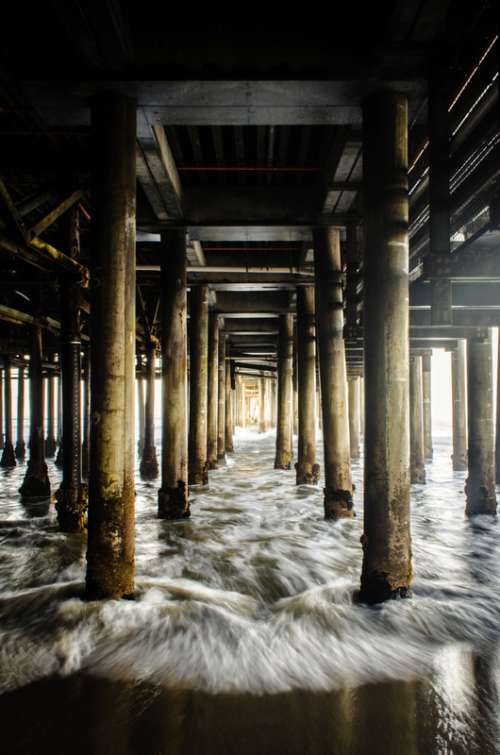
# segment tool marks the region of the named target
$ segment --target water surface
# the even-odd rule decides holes
[[[414,570],[413,598],[370,609],[353,603],[361,566],[362,489],[360,465],[355,465],[357,519],[334,524],[323,520],[321,488],[294,485],[294,472],[274,471],[274,435],[238,430],[235,451],[227,465],[211,473],[209,489],[193,490],[192,519],[174,524],[156,520],[157,484],[137,483],[137,600],[84,603],[81,598],[85,568],[85,538],[58,533],[53,504],[22,505],[17,492],[26,467],[2,473],[0,496],[0,718],[7,753],[151,753],[486,753],[499,752],[497,688],[500,615],[499,526],[497,518],[479,517],[472,523],[464,519],[464,474],[451,472],[450,447],[445,438],[435,438],[435,458],[427,470],[428,484],[412,488],[412,515]],[[60,472],[49,466],[54,489]]]

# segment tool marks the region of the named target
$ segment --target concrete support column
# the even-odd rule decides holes
[[[208,481],[207,446],[208,379],[208,286],[199,286],[191,288],[190,335],[190,402],[189,425],[189,483],[197,485],[206,485]]]
[[[322,404],[325,485],[324,492],[325,519],[334,519],[353,516],[351,462],[349,440],[349,421],[345,350],[343,334],[344,325],[342,283],[341,277],[342,273],[339,230],[335,228],[317,228],[314,233],[314,242],[316,301],[316,327],[320,373]]]
[[[359,387],[360,395],[360,433],[363,439],[365,432],[365,397],[364,376],[361,375],[359,379],[360,381],[360,389]]]
[[[497,373],[496,378],[497,382],[496,405],[496,422],[495,445],[495,456],[496,478],[496,483],[500,484],[500,348],[499,348],[497,352],[498,357],[497,366]],[[497,344],[500,347],[500,327],[498,329]],[[500,199],[499,201],[499,208],[500,206]]]
[[[275,469],[290,469],[293,456],[293,342],[293,314],[281,314],[280,318],[278,343],[277,400],[277,420]]]
[[[63,429],[62,427],[63,421],[62,417],[63,413],[62,403],[63,405],[62,392],[62,377],[60,369],[57,384],[57,404],[58,408],[57,415],[57,441],[58,447],[54,462],[55,466],[62,470],[63,464],[63,449],[62,445],[63,437]]]
[[[209,319],[208,352],[208,406],[207,429],[207,462],[209,470],[217,468],[218,450],[218,372],[219,348],[219,317],[214,313],[210,313]]]
[[[360,600],[375,604],[391,597],[407,595],[411,580],[409,425],[409,353],[408,208],[408,104],[406,96],[387,91],[373,93],[365,100],[363,110],[363,153],[366,250],[364,264],[364,365],[366,410],[365,421],[365,451],[363,559]]]
[[[225,410],[225,450],[232,453],[234,451],[233,438],[233,413],[232,390],[231,362],[226,359],[226,374],[225,389],[226,393]]]
[[[15,456],[20,461],[24,461],[25,457],[24,425],[25,409],[25,371],[23,366],[18,367],[18,384],[17,407],[17,436],[15,450]]]
[[[12,439],[12,408],[11,363],[10,356],[4,356],[4,410],[5,433],[4,446],[0,462],[0,467],[5,468],[16,467],[16,461]]]
[[[433,456],[432,423],[432,373],[431,369],[432,363],[432,350],[427,350],[422,355],[423,383],[423,403],[424,443],[424,452],[426,461],[432,460]]]
[[[243,397],[242,399],[244,389],[243,384],[243,380],[241,375],[237,375],[236,378],[236,426],[240,427],[244,427],[243,406]]]
[[[322,421],[322,413],[321,406],[322,402],[321,397],[321,391],[319,387],[320,381],[319,373],[316,377],[317,390],[316,391],[316,409],[317,427],[319,432],[321,432],[323,428]]]
[[[271,428],[275,428],[277,419],[277,408],[276,391],[277,385],[275,379],[270,379],[269,386],[269,422]]]
[[[187,397],[187,304],[186,281],[186,237],[185,230],[173,230],[166,233],[163,239],[165,246],[162,257],[161,278],[162,364],[163,425],[162,430],[162,484],[158,496],[158,514],[159,518],[174,519],[188,518],[190,514],[188,491],[188,420]]]
[[[450,246],[450,190],[449,186],[450,176],[449,146],[450,136],[448,105],[449,99],[449,81],[448,70],[438,67],[433,71],[429,83],[428,109],[429,141],[429,218],[430,252],[425,263],[431,279],[432,302],[431,307],[431,320],[433,325],[453,325],[452,309],[452,288],[450,274],[451,251]]]
[[[91,375],[90,352],[90,347],[88,345],[84,354],[83,365],[83,431],[82,454],[82,476],[88,477],[90,462],[90,443],[91,421]]]
[[[4,409],[3,411],[4,403],[3,377],[3,371],[0,368],[0,450],[4,449]]]
[[[267,380],[264,376],[259,379],[259,432],[264,433],[268,431],[267,410]]]
[[[20,490],[21,496],[25,498],[45,498],[50,496],[50,485],[45,457],[44,420],[44,391],[42,371],[42,332],[40,327],[33,325],[31,337],[30,372],[30,431],[29,448],[30,454],[26,474]]]
[[[45,453],[46,457],[50,458],[54,456],[56,451],[57,445],[55,432],[56,416],[56,397],[57,393],[56,386],[56,375],[55,371],[51,371],[48,375],[47,380],[47,433],[45,443]],[[50,360],[53,365],[55,361],[53,354]]]
[[[80,296],[80,288],[78,283],[71,280],[61,280],[61,325],[60,378],[62,382],[62,461],[63,477],[61,485],[56,494],[56,504],[59,526],[65,532],[84,532],[87,506],[87,488],[82,483],[81,404],[81,340],[79,300]],[[69,247],[73,258],[80,257],[80,229],[78,208],[73,208],[69,214]]]
[[[293,397],[292,401],[293,407],[293,434],[298,436],[298,371],[297,348],[297,326],[295,321],[294,325],[293,342]]]
[[[425,464],[424,439],[424,419],[423,384],[422,355],[412,354],[410,356],[410,474],[412,483],[425,483],[426,479]]]
[[[138,441],[137,446],[138,454],[141,458],[142,456],[144,448],[145,432],[145,401],[144,380],[142,359],[142,355],[137,355],[137,394],[138,416]]]
[[[351,459],[359,459],[360,455],[360,380],[358,375],[350,375],[348,378],[349,416],[349,427],[350,449]]]
[[[218,404],[217,427],[217,460],[224,463],[225,458],[226,442],[225,438],[226,424],[226,334],[220,330],[219,333],[218,373]]]
[[[155,432],[154,424],[155,408],[155,389],[156,367],[156,345],[153,341],[147,344],[146,361],[146,397],[144,413],[144,444],[140,466],[140,474],[143,479],[152,480],[157,478],[158,474],[158,464],[154,438]]]
[[[457,340],[457,346],[451,353],[452,397],[453,448],[452,461],[452,467],[454,471],[462,471],[467,470],[468,465],[467,456],[467,431],[466,406],[467,402],[466,385],[466,343],[465,339]]]
[[[478,514],[496,514],[496,508],[494,429],[493,412],[492,353],[491,330],[467,340],[467,385],[468,427],[468,475],[465,487],[466,495],[466,515],[470,516]]]
[[[297,290],[297,339],[298,373],[298,457],[296,465],[296,484],[316,484],[319,479],[319,466],[316,462],[316,419],[315,414],[316,386],[315,307],[314,286],[300,286]]]
[[[136,285],[135,260],[136,180],[136,107],[134,101],[118,93],[107,93],[94,99],[91,112],[93,160],[92,187],[94,232],[93,249],[91,320],[92,345],[91,350],[91,437],[89,479],[88,537],[86,590],[89,599],[116,598],[131,595],[134,590],[135,556],[135,497],[134,474],[135,440],[134,415],[135,367],[135,307]]]
[[[247,406],[246,387],[246,383],[243,377],[240,376],[241,386],[240,390],[241,414],[241,427],[245,428],[247,424]]]

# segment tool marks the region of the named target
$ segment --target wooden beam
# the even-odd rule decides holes
[[[7,212],[7,219],[9,226],[10,224],[24,242],[26,239],[26,229],[23,221],[12,199],[5,183],[1,177],[0,180],[0,198],[2,201]]]
[[[23,261],[42,270],[46,271],[51,269],[56,265],[79,278],[83,287],[88,286],[89,276],[89,270],[78,262],[46,242],[37,237],[31,238],[28,245],[14,242],[0,233],[0,248],[17,257]]]
[[[29,238],[38,236],[42,233],[56,221],[60,217],[77,202],[83,197],[83,192],[80,188],[64,200],[33,226],[28,233]]]
[[[206,266],[207,264],[206,258],[200,241],[196,240],[192,241],[192,246],[197,261],[200,266]]]

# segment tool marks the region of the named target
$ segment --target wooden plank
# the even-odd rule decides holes
[[[79,189],[64,200],[39,221],[29,230],[28,235],[31,238],[35,236],[39,236],[42,233],[56,221],[69,209],[83,197],[83,190]]]

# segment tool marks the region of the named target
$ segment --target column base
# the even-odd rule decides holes
[[[296,473],[296,484],[299,485],[305,484],[309,484],[313,485],[318,483],[319,481],[320,468],[318,464],[308,465],[307,466],[301,465],[297,462],[295,465]]]
[[[152,480],[158,477],[159,470],[155,446],[145,447],[142,454],[142,458],[140,464],[140,474],[142,479],[148,480]]]
[[[208,460],[207,464],[208,470],[213,470],[218,468],[217,460],[215,460],[211,459],[213,460]]]
[[[433,451],[431,448],[431,450],[426,452],[425,456],[425,460],[428,461],[432,461],[433,459]]]
[[[426,484],[426,474],[425,467],[421,466],[411,468],[411,474],[410,476],[411,484]]]
[[[200,464],[192,465],[189,469],[189,485],[197,485],[204,486],[208,485],[208,470],[209,468],[208,463],[198,463]]]
[[[10,442],[6,442],[4,447],[0,461],[0,467],[5,468],[11,468],[16,466],[16,461],[13,444]]]
[[[183,481],[179,481],[176,488],[162,487],[158,493],[158,518],[173,520],[184,519],[190,517],[190,511],[186,485]]]
[[[452,462],[452,467],[453,471],[468,471],[468,462],[466,456],[461,456],[457,457],[453,455],[451,456]]]
[[[225,453],[221,455],[218,455],[217,458],[217,466],[224,465],[226,464],[226,458]]]
[[[46,498],[50,497],[50,482],[48,476],[47,466],[45,462],[34,465],[29,460],[27,471],[22,485],[19,490],[20,493],[23,498]]]
[[[472,491],[470,486],[469,479],[467,479],[465,485],[466,501],[465,516],[472,516],[485,514],[490,515],[495,515],[497,510],[497,505],[496,494],[494,490],[488,490],[485,486],[481,486]]]
[[[89,456],[87,446],[85,442],[82,445],[82,476],[86,478],[88,477],[89,461]]]
[[[55,438],[49,436],[46,438],[45,445],[45,453],[46,457],[50,458],[54,456],[56,452],[57,447],[57,443]]]
[[[63,455],[62,444],[60,444],[57,453],[54,463],[55,463],[56,467],[61,468],[63,467]]]
[[[20,461],[25,461],[26,449],[24,441],[19,442],[19,440],[16,444],[15,449],[15,457]]]
[[[274,466],[275,469],[291,470],[292,459],[293,457],[291,453],[287,452],[281,452],[276,455]]]
[[[351,491],[339,489],[324,488],[324,503],[325,519],[330,519],[334,520],[342,518],[351,518],[356,515],[353,509],[353,497]]]
[[[234,446],[232,442],[226,444],[226,452],[233,453],[234,451]]]
[[[78,488],[62,485],[56,492],[56,508],[59,526],[61,531],[70,533],[79,532],[84,532],[86,528],[86,515],[88,504],[88,487],[81,484]]]
[[[401,585],[392,585],[386,573],[375,571],[365,577],[362,577],[361,587],[358,596],[358,602],[370,605],[378,604],[390,600],[411,597],[411,590],[409,584]]]

